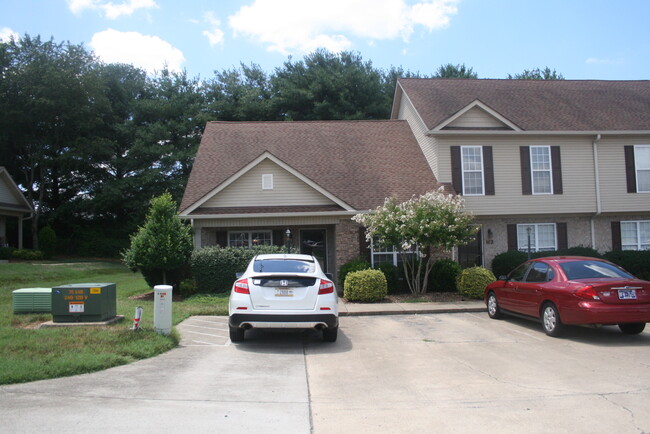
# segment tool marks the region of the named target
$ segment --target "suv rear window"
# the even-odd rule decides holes
[[[255,260],[253,267],[255,272],[271,272],[294,273],[310,273],[315,271],[314,262],[299,260],[267,259],[265,260]]]

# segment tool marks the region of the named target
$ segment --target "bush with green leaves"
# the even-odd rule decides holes
[[[374,268],[383,272],[387,282],[387,289],[389,294],[393,294],[399,292],[400,287],[399,282],[399,276],[397,267],[391,263],[387,262],[383,262]]]
[[[385,276],[382,271],[373,269],[365,269],[367,270],[354,271],[347,274],[344,284],[344,296],[348,301],[357,302],[376,302],[385,298],[387,294],[387,284]]]
[[[217,293],[230,291],[235,279],[235,273],[244,271],[253,257],[260,254],[277,253],[285,251],[284,247],[272,246],[257,246],[252,248],[232,247],[226,247],[212,246],[193,251],[190,262],[192,275],[196,285],[196,291],[199,293]]]
[[[495,256],[492,261],[492,271],[495,276],[506,276],[516,267],[527,260],[527,253],[516,250],[512,250],[501,253]]]
[[[463,268],[455,261],[447,258],[436,261],[433,265],[429,277],[430,280],[429,285],[430,289],[434,292],[457,292],[456,280]]]
[[[607,252],[604,256],[604,258],[620,266],[630,273],[641,279],[650,281],[650,250],[636,251],[627,250],[625,251],[613,251]]]
[[[40,250],[26,249],[14,249],[11,254],[13,259],[26,260],[40,260],[44,259],[44,254]]]
[[[371,268],[371,264],[367,260],[363,258],[357,258],[344,263],[339,269],[338,275],[339,281],[339,285],[342,286],[344,285],[345,279],[348,273],[356,271],[366,270]]]
[[[496,279],[493,273],[489,270],[483,267],[473,267],[462,270],[457,279],[457,287],[460,294],[469,298],[478,299],[482,299],[484,295],[484,290],[487,285],[497,280]]]
[[[0,247],[0,260],[8,260],[12,258],[12,253],[15,249],[11,247]]]
[[[192,230],[190,226],[179,219],[176,213],[177,205],[169,192],[151,200],[151,205],[144,224],[131,237],[131,246],[122,253],[123,262],[133,271],[140,271],[150,287],[160,284],[168,284],[174,286],[177,290],[180,282],[187,274],[189,261],[193,248]]]
[[[55,232],[52,227],[48,225],[40,229],[38,233],[39,249],[42,251],[45,258],[48,259],[52,257],[55,254],[57,246],[57,237]]]

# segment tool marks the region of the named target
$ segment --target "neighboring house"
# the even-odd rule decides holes
[[[30,216],[33,212],[32,208],[5,168],[0,165],[0,247],[7,246],[11,246],[21,248],[23,247],[23,237],[22,232],[23,224],[23,220],[26,216]],[[8,233],[7,222],[12,218],[17,222],[14,234]]]
[[[391,116],[408,122],[437,180],[442,183],[452,183],[456,192],[464,197],[467,209],[475,214],[477,223],[482,227],[477,243],[459,249],[458,258],[464,265],[475,263],[489,267],[495,254],[514,249],[527,250],[529,243],[533,251],[560,249],[575,246],[587,246],[603,252],[615,249],[650,249],[650,81],[563,81],[416,79],[399,79]]]
[[[351,259],[369,253],[363,229],[350,219],[353,215],[381,206],[387,196],[403,201],[435,189],[439,186],[407,122],[398,120],[379,121],[267,122],[211,122],[207,124],[180,207],[180,217],[191,221],[194,231],[195,247],[213,246],[246,246],[267,244],[282,245],[290,244],[295,251],[317,255],[325,270],[335,274],[340,266]],[[384,250],[376,253],[376,260],[393,260],[394,252]]]

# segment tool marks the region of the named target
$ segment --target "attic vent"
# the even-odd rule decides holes
[[[273,174],[263,174],[262,177],[262,189],[265,190],[271,190],[274,188],[273,185]]]

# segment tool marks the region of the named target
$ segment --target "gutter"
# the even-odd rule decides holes
[[[595,222],[595,218],[601,215],[602,211],[601,195],[600,186],[599,174],[598,153],[598,142],[601,140],[602,136],[599,132],[594,138],[592,142],[593,155],[594,163],[594,168],[596,195],[596,213],[590,218],[591,240],[592,248],[596,248]]]

